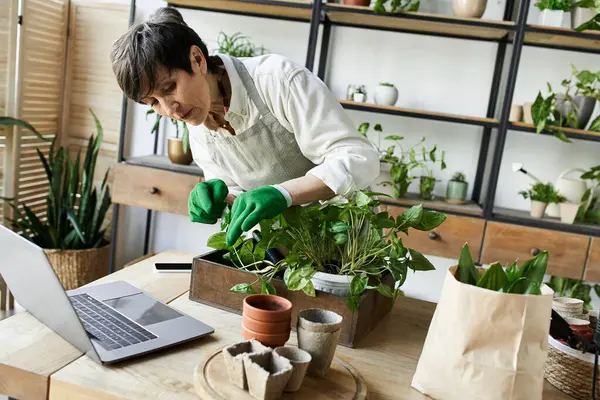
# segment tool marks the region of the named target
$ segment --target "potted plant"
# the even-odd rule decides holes
[[[179,121],[173,118],[169,118],[176,130],[175,136],[170,136],[168,139],[168,157],[173,164],[189,165],[192,162],[193,158],[189,145],[189,131],[187,125],[184,121]],[[153,134],[158,134],[158,130],[163,116],[157,113],[153,109],[149,109],[146,113],[146,118],[151,114],[156,114],[156,119],[151,132]],[[179,137],[180,133],[179,123],[182,123],[182,131],[183,133],[181,138]]]
[[[453,204],[464,204],[466,201],[467,192],[468,188],[468,184],[463,173],[457,171],[453,176],[448,182],[446,192],[446,202]]]
[[[573,7],[571,13],[571,19],[572,27],[576,29],[580,27],[589,21],[593,21],[594,17],[600,13],[600,0],[579,0],[573,4]]]
[[[533,187],[525,191],[518,192],[526,199],[531,199],[530,215],[535,218],[542,218],[545,212],[547,205],[554,203],[559,204],[565,201],[567,199],[557,191],[552,183],[545,183],[539,182],[531,186]]]
[[[108,169],[105,174],[99,189],[94,187],[94,177],[97,158],[103,138],[102,126],[94,113],[90,110],[94,118],[97,130],[97,135],[89,138],[82,165],[80,151],[73,161],[70,150],[66,147],[55,148],[56,137],[52,142],[47,156],[43,155],[39,149],[37,151],[41,164],[45,170],[49,186],[49,192],[46,201],[46,218],[40,218],[25,204],[20,204],[14,199],[1,199],[8,202],[14,212],[14,217],[10,222],[13,229],[20,232],[26,238],[42,248],[65,289],[70,290],[91,282],[107,274],[109,265],[110,246],[105,234],[104,218],[111,203],[110,191],[107,183]],[[25,121],[8,117],[0,117],[0,126],[16,126],[30,130],[39,137],[44,138],[34,127]]]
[[[216,53],[225,54],[235,57],[252,57],[265,54],[265,50],[264,46],[257,46],[246,36],[239,32],[229,35],[221,31],[218,36],[217,41],[218,47],[215,51]]]
[[[420,4],[420,0],[375,0],[373,7],[375,13],[402,12],[402,11],[409,12],[415,12],[419,10]]]
[[[600,11],[598,11],[598,13],[593,17],[589,20],[580,25],[575,28],[574,29],[579,32],[585,31],[588,30],[596,31],[600,31]]]
[[[600,186],[600,165],[587,169],[580,177],[581,179],[588,180],[592,183],[590,186],[584,193],[581,199],[582,204],[578,211],[576,219],[585,222],[600,224],[600,209],[595,208],[596,202],[600,207],[600,202],[596,196],[596,191]]]
[[[597,99],[600,99],[600,71],[594,73],[587,70],[583,70],[579,71],[574,65],[571,65],[572,69],[571,77],[562,81],[561,85],[565,88],[564,93],[556,94],[557,102],[557,109],[561,116],[566,119],[566,125],[575,128],[584,129],[587,125],[593,113]]]
[[[376,88],[374,97],[376,104],[380,104],[394,106],[398,98],[398,90],[393,84],[385,82],[381,82]]]
[[[424,200],[433,200],[434,198],[433,192],[435,185],[437,181],[435,177],[431,175],[422,175],[420,178],[419,193],[419,197]]]
[[[374,197],[381,194],[358,191],[349,199],[337,197],[323,204],[290,207],[278,217],[260,222],[260,241],[256,242],[242,237],[232,247],[225,244],[225,232],[216,233],[209,238],[207,246],[220,250],[227,250],[222,261],[254,274],[257,278],[254,282],[236,285],[230,290],[245,293],[254,293],[253,284],[260,283],[261,292],[274,294],[276,290],[270,282],[274,277],[282,277],[288,289],[294,291],[302,290],[308,296],[315,296],[315,289],[346,297],[346,304],[352,312],[358,309],[362,292],[373,290],[394,299],[400,294],[409,269],[416,271],[434,270],[434,266],[418,251],[404,247],[399,233],[408,234],[409,228],[422,231],[429,231],[439,226],[447,218],[444,214],[423,209],[422,205],[414,206],[395,219],[385,211],[377,211],[379,203]],[[265,251],[272,248],[283,248],[287,254],[284,259],[274,263],[265,258]],[[227,212],[220,229],[225,230],[229,223]]]
[[[365,102],[367,98],[367,93],[366,89],[363,85],[359,85],[359,86],[355,88],[353,95],[353,101],[356,102]]]
[[[570,11],[572,4],[570,0],[540,0],[534,4],[541,12],[539,21],[540,25],[554,27],[563,27],[564,13]]]

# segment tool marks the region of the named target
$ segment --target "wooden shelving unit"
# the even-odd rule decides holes
[[[312,0],[279,0],[263,1],[231,0],[169,0],[168,4],[182,8],[190,8],[203,10],[245,15],[253,16],[268,17],[287,20],[291,20],[310,21],[312,10]]]
[[[600,225],[596,225],[592,224],[575,222],[574,224],[569,224],[561,222],[560,219],[546,216],[540,219],[532,217],[528,211],[517,210],[499,207],[494,207],[494,220],[529,226],[533,226],[541,228],[568,232],[596,236],[600,236]]]
[[[344,108],[348,109],[371,112],[375,112],[423,119],[434,120],[457,123],[489,127],[497,127],[499,123],[498,119],[466,116],[457,114],[444,113],[400,107],[357,102],[346,100],[339,100]]]
[[[600,53],[600,32],[586,31],[582,32],[578,32],[571,29],[561,28],[552,28],[536,25],[526,25],[524,43],[526,45],[578,51],[585,52]]]
[[[564,133],[568,137],[583,140],[596,141],[600,141],[600,132],[594,131],[590,131],[565,127],[555,128]],[[509,128],[509,129],[526,132],[532,133],[536,133],[536,129],[534,125],[529,123],[521,122],[511,122]],[[554,133],[550,131],[544,131],[540,133],[548,135],[553,135]]]
[[[428,209],[443,212],[447,212],[459,215],[476,216],[483,216],[483,210],[480,205],[472,201],[468,201],[467,203],[460,205],[447,203],[442,199],[426,200],[420,199],[418,194],[414,193],[407,193],[404,198],[396,199],[385,197],[379,197],[380,202],[384,204],[407,207],[422,204],[425,209]]]
[[[417,12],[404,12],[380,14],[376,14],[370,8],[333,3],[325,4],[324,11],[333,25],[358,27],[435,35],[448,37],[465,38],[490,41],[501,41],[514,27],[514,23],[510,21],[499,21],[465,18]]]

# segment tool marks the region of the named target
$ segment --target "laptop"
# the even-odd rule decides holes
[[[99,364],[110,364],[212,334],[213,328],[163,303],[137,288],[123,281],[94,285],[65,291],[42,248],[0,224],[0,272],[17,302],[44,324]]]

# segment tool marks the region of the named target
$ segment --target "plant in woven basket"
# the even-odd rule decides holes
[[[108,243],[105,237],[104,219],[111,202],[110,192],[107,183],[108,170],[98,190],[94,185],[94,176],[98,154],[103,137],[103,129],[95,114],[90,110],[94,118],[97,131],[97,136],[92,135],[89,139],[82,166],[80,151],[73,161],[67,147],[55,148],[56,136],[52,141],[48,154],[44,156],[40,150],[36,149],[40,160],[48,179],[49,191],[46,201],[46,218],[40,218],[25,204],[20,204],[14,199],[2,198],[14,209],[14,218],[9,221],[14,229],[20,232],[23,236],[44,249],[77,250],[105,247]],[[0,126],[15,126],[28,129],[42,139],[47,140],[30,124],[23,120],[2,116],[0,120]]]

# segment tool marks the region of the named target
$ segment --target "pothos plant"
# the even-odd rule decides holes
[[[580,177],[581,179],[590,180],[592,183],[591,187],[586,190],[581,200],[582,204],[578,213],[577,219],[585,222],[589,222],[597,224],[600,224],[600,209],[595,207],[598,200],[595,196],[595,192],[600,185],[600,165],[587,169]]]
[[[581,32],[587,30],[600,30],[600,0],[579,0],[573,4],[573,8],[580,8],[595,9],[596,15],[589,20],[574,28],[574,30]]]
[[[179,123],[183,124],[182,125],[182,141],[183,151],[187,153],[189,146],[189,132],[187,124],[183,121],[179,121],[173,118],[169,118],[171,122],[176,128],[176,138],[179,138],[180,130]],[[151,107],[146,113],[146,120],[150,114],[155,114],[155,121],[151,130],[151,134],[158,134],[158,130],[160,125],[161,119],[166,118],[156,112]]]
[[[321,272],[352,277],[346,304],[353,312],[359,307],[362,293],[368,290],[376,290],[383,295],[394,299],[402,293],[401,287],[405,281],[409,270],[424,271],[436,269],[419,251],[404,247],[400,234],[408,234],[409,228],[421,231],[429,231],[443,223],[446,217],[443,213],[423,209],[422,205],[414,206],[395,218],[386,211],[377,211],[379,203],[375,196],[387,196],[381,193],[357,191],[351,199],[337,198],[322,205],[294,206],[289,208],[276,218],[262,221],[260,225],[262,239],[258,242],[242,237],[232,246],[227,246],[224,232],[216,233],[209,238],[207,245],[218,250],[225,250],[223,259],[235,267],[253,273],[256,277],[255,281],[233,286],[231,291],[245,293],[256,293],[255,285],[259,284],[261,293],[275,294],[276,290],[271,282],[274,277],[282,279],[289,290],[301,290],[309,296],[315,296],[315,290],[311,279],[316,272]],[[281,261],[274,263],[265,258],[265,251],[274,248],[284,249],[287,254]],[[225,231],[229,223],[229,211],[227,210],[220,229]]]
[[[386,150],[381,150],[378,145],[373,144],[377,149],[380,155],[380,162],[391,164],[390,172],[391,180],[382,182],[383,186],[392,186],[392,197],[399,198],[405,195],[410,185],[416,176],[411,175],[411,170],[418,167],[427,168],[427,162],[435,163],[439,161],[441,170],[446,169],[445,156],[445,151],[441,152],[440,157],[438,157],[438,148],[434,145],[429,151],[425,146],[417,147],[424,143],[425,137],[411,147],[405,150],[402,146],[401,142],[405,137],[396,135],[387,135],[384,140],[392,141],[397,144],[388,146]],[[361,135],[367,137],[370,126],[369,122],[364,122],[359,125],[358,130]],[[381,124],[376,124],[373,129],[380,134],[384,132]],[[396,156],[396,145],[400,150],[400,155]]]
[[[388,4],[390,9],[389,12],[404,11],[411,12],[415,12],[419,10],[420,4],[420,0],[376,0],[373,9],[375,13],[387,13],[388,11],[386,7]]]

